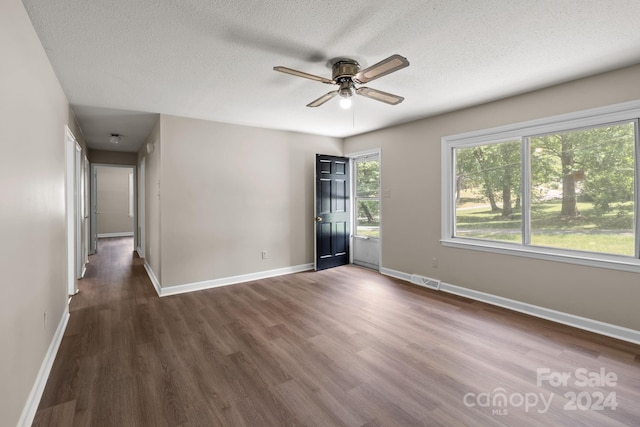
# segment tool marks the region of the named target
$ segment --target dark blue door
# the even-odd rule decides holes
[[[316,154],[316,214],[315,221],[316,243],[316,270],[320,270],[338,266],[348,264],[350,259],[349,251],[350,231],[350,178],[349,158]]]

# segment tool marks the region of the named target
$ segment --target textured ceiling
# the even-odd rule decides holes
[[[520,93],[640,62],[639,1],[565,0],[402,1],[356,0],[347,1],[153,0],[24,0],[23,2],[91,147],[103,149],[110,133],[131,134],[130,145],[120,149],[136,149],[154,122],[147,113],[160,113],[232,123],[344,137]],[[282,65],[330,78],[329,60],[336,57],[353,57],[364,68],[395,53],[408,57],[411,66],[366,85],[406,97],[402,104],[391,106],[357,96],[353,110],[341,110],[337,98],[316,109],[305,105],[333,88],[328,85],[272,71],[273,66]]]

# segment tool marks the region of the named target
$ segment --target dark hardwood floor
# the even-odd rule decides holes
[[[39,426],[439,426],[610,426],[640,426],[640,346],[612,339],[458,297],[424,289],[353,266],[296,274],[164,298],[157,297],[129,238],[100,240],[99,255],[92,256],[86,277],[80,283],[80,293],[70,302],[71,317],[33,424]],[[562,375],[570,375],[565,384],[556,381]],[[579,386],[584,376],[591,385]]]

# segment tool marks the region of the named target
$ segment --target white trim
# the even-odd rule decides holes
[[[211,280],[160,288],[159,295],[161,297],[208,289],[223,286],[238,284],[251,281],[295,273],[306,271],[315,269],[313,263],[312,263],[252,273]]]
[[[640,331],[591,319],[530,304],[511,299],[458,286],[443,282],[441,282],[440,291],[461,296],[492,305],[501,307],[558,323],[636,344],[640,344]],[[386,268],[381,268],[381,273],[411,283],[411,275],[406,273]]]
[[[83,277],[83,271],[84,262],[82,250],[83,249],[82,238],[82,225],[83,213],[81,209],[83,197],[82,196],[82,148],[76,140],[75,144],[74,163],[74,232],[75,236],[74,240],[75,256],[74,254],[75,271],[74,296],[78,291],[77,280]]]
[[[137,194],[137,204],[138,208],[137,213],[137,218],[138,222],[137,226],[138,236],[137,240],[138,248],[138,253],[141,258],[145,258],[146,234],[146,178],[146,155],[141,160],[137,170],[138,179],[137,184],[138,191]]]
[[[112,233],[100,233],[96,236],[99,238],[123,237],[133,237],[135,233],[131,232],[116,232]]]
[[[410,274],[395,270],[389,269],[390,268],[381,267],[380,269],[380,273],[394,278],[406,281],[410,283],[411,283],[411,279],[412,275]]]
[[[138,204],[136,204],[138,187],[137,183],[138,177],[138,168],[137,164],[120,164],[98,163],[91,163],[91,177],[92,187],[91,196],[92,200],[91,205],[91,245],[92,253],[97,253],[97,239],[101,238],[116,237],[134,237],[134,245],[138,243],[137,233],[138,227]],[[97,215],[97,195],[98,191],[97,178],[97,167],[118,168],[123,168],[130,169],[133,176],[133,192],[134,196],[133,211],[133,216],[129,216],[133,222],[133,231],[125,233],[97,233],[98,220]]]
[[[317,211],[317,188],[318,184],[317,182],[318,178],[317,175],[318,163],[318,159],[319,153],[314,157],[313,170],[314,175],[313,184],[313,216],[312,225],[313,245],[314,255],[313,270],[317,271],[318,250],[317,247],[317,229],[316,231],[317,223],[316,219]]]
[[[143,251],[140,246],[137,246],[136,249],[136,251],[138,255],[141,259],[145,259]]]
[[[144,267],[145,271],[147,272],[148,276],[154,287],[158,296],[162,296],[161,293],[161,289],[162,289],[159,281],[155,275],[150,265],[148,264],[146,259],[145,258]]]
[[[131,170],[133,171],[128,174],[128,216],[132,218],[134,217],[135,196],[134,183],[134,174],[135,170]]]
[[[16,426],[31,426],[32,424],[46,384],[58,350],[62,341],[70,315],[66,305],[64,312],[42,363],[34,384],[28,397],[19,420]]]
[[[90,235],[89,254],[93,254],[97,253],[97,245],[98,241],[97,234],[97,170],[95,164],[90,164],[90,182],[91,186],[90,195],[90,213],[89,211],[90,219]]]
[[[348,153],[343,156],[349,158],[354,158],[377,154],[380,155],[381,153],[381,148],[375,148],[371,149],[357,152]]]
[[[66,287],[68,295],[74,295],[77,291],[76,250],[76,202],[75,198],[76,182],[75,184],[77,142],[72,132],[69,127],[65,125],[65,212],[66,234],[66,265]]]

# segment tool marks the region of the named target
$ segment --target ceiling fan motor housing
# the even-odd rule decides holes
[[[341,82],[346,79],[350,80],[354,76],[360,71],[358,63],[354,60],[342,60],[337,62],[333,66],[333,80],[337,82]]]

